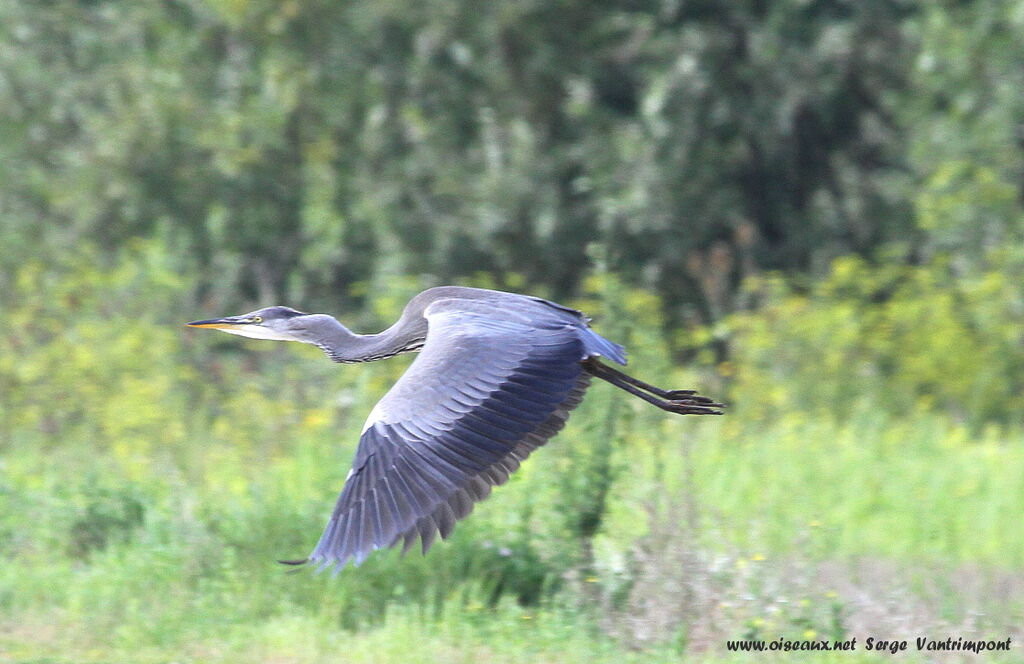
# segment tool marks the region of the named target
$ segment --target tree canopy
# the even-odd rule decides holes
[[[145,2],[62,1],[5,4],[0,10],[2,125],[4,264],[28,251],[63,252],[87,239],[112,252],[134,237],[158,237],[201,275],[198,295],[231,304],[236,300],[337,302],[357,283],[412,272],[442,283],[485,273],[497,284],[521,283],[565,297],[575,293],[597,255],[635,284],[657,289],[677,312],[707,323],[733,309],[740,278],[766,269],[820,276],[834,256],[852,253],[872,258],[881,247],[900,239],[909,253],[1004,232],[1006,213],[1020,214],[1020,150],[1012,119],[1018,115],[1020,12],[1009,2],[925,6],[905,1],[675,2],[671,1],[478,3],[465,0],[430,0],[422,3],[248,0]],[[936,220],[932,202],[917,200],[922,187],[935,195],[945,187],[988,187],[991,219]]]

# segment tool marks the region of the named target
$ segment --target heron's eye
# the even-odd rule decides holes
[[[260,324],[263,322],[263,318],[260,316],[255,316],[251,319],[253,323]]]

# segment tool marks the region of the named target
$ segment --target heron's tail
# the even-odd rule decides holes
[[[597,356],[601,356],[609,359],[621,365],[627,365],[626,353],[624,347],[619,344],[610,341],[590,329],[582,329],[582,336],[585,356],[581,359]]]

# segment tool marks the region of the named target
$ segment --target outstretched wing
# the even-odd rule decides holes
[[[438,300],[426,309],[429,331],[421,354],[371,412],[361,437],[352,469],[327,526],[309,561],[343,566],[352,558],[358,564],[374,549],[392,546],[402,540],[407,550],[419,535],[425,553],[438,533],[447,538],[457,521],[468,515],[474,503],[487,497],[492,487],[504,483],[523,459],[562,428],[570,410],[580,402],[590,378],[579,362],[589,354],[583,339],[589,332],[556,311],[520,313],[496,309],[494,304],[464,300]]]

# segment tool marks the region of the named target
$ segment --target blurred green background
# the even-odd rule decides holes
[[[0,662],[404,662],[560,662],[764,661],[731,654],[724,643],[734,638],[1012,638],[1017,662],[1024,633],[1024,337],[1024,4],[1018,1],[682,0],[473,2],[468,0],[167,0],[160,2],[41,0],[0,5]],[[363,333],[389,325],[412,293],[449,282],[540,294],[587,310],[600,332],[629,346],[636,375],[672,387],[696,387],[731,403],[726,418],[672,418],[605,385],[595,385],[567,428],[426,557],[385,552],[339,574],[284,573],[275,559],[301,557],[312,549],[345,476],[364,416],[408,362],[403,358],[356,368],[330,364],[316,349],[188,331],[183,322],[277,303],[332,313]],[[861,651],[797,661],[876,661]]]

